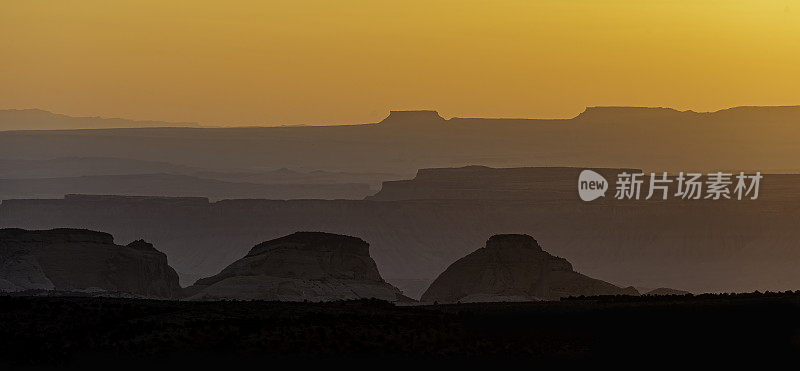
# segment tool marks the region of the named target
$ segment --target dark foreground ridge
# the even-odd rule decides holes
[[[754,357],[797,357],[800,343],[800,291],[775,294],[631,297],[599,297],[535,303],[492,303],[402,307],[378,300],[302,303],[251,301],[185,302],[111,298],[57,297],[0,297],[0,367],[64,365],[76,367],[97,366],[111,360],[122,366],[136,367],[138,363],[195,365],[236,364],[280,358],[302,361],[385,359],[428,361],[543,359],[548,360],[580,359],[587,360],[603,359],[616,362],[661,359],[665,354],[682,359],[699,355],[706,359],[723,361]]]

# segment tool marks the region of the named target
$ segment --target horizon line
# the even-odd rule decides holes
[[[377,122],[347,123],[314,124],[205,124],[189,121],[165,121],[154,119],[133,119],[121,117],[87,116],[74,116],[67,114],[55,112],[36,107],[30,108],[8,108],[0,109],[0,113],[7,112],[40,112],[52,115],[75,119],[120,120],[135,123],[164,123],[164,126],[141,126],[97,128],[51,129],[17,129],[0,131],[45,131],[78,130],[134,129],[179,128],[188,129],[215,129],[238,128],[282,128],[317,127],[355,126],[380,124],[390,117],[392,113],[421,112],[437,113],[444,121],[457,120],[529,120],[552,121],[565,121],[577,119],[591,110],[596,109],[644,109],[673,111],[677,113],[702,114],[713,114],[729,110],[754,108],[775,109],[800,109],[800,104],[795,105],[748,105],[732,106],[711,111],[697,111],[690,109],[682,110],[665,106],[606,105],[586,106],[583,111],[573,117],[561,118],[521,117],[485,117],[451,116],[445,119],[438,110],[428,108],[395,110],[391,109],[385,118]]]

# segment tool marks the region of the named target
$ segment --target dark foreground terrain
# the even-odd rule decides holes
[[[541,303],[505,303],[420,306],[398,306],[375,300],[322,303],[251,302],[184,302],[113,298],[59,297],[0,297],[0,369],[52,366],[134,368],[171,365],[213,367],[254,362],[266,366],[273,359],[309,362],[377,361],[385,365],[440,361],[537,359],[551,361],[600,359],[615,362],[680,360],[696,354],[717,362],[757,357],[771,359],[797,356],[800,349],[800,291],[774,294],[583,298]]]

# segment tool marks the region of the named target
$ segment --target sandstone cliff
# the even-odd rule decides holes
[[[166,255],[158,251],[149,243],[139,240],[124,246],[114,244],[113,237],[107,233],[76,229],[60,229],[31,231],[19,229],[1,229],[0,234],[0,291],[46,290],[127,293],[139,296],[159,298],[177,298],[180,293],[177,274],[167,263]]]
[[[253,247],[247,255],[225,268],[217,275],[199,280],[185,291],[190,300],[238,299],[243,300],[251,299],[289,301],[326,301],[365,298],[376,298],[389,301],[400,301],[407,300],[399,290],[384,281],[369,253],[369,244],[359,238],[320,232],[299,232],[261,243]]]
[[[537,241],[528,235],[508,234],[510,235],[494,235],[486,242],[486,246],[458,260],[436,279],[422,296],[422,301],[446,303],[462,302],[519,301],[554,300],[567,296],[620,295],[639,295],[634,288],[623,289],[606,282],[588,277],[574,271],[571,264],[565,259],[553,256],[542,250]]]

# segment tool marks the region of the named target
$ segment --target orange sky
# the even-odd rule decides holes
[[[447,117],[572,117],[590,105],[642,105],[706,111],[740,105],[800,105],[800,0],[714,1],[602,1],[598,0],[508,1],[386,1],[290,0],[286,1],[4,0],[0,7],[0,108],[40,108],[68,114],[224,124],[369,123],[383,118],[390,109],[433,108]]]

